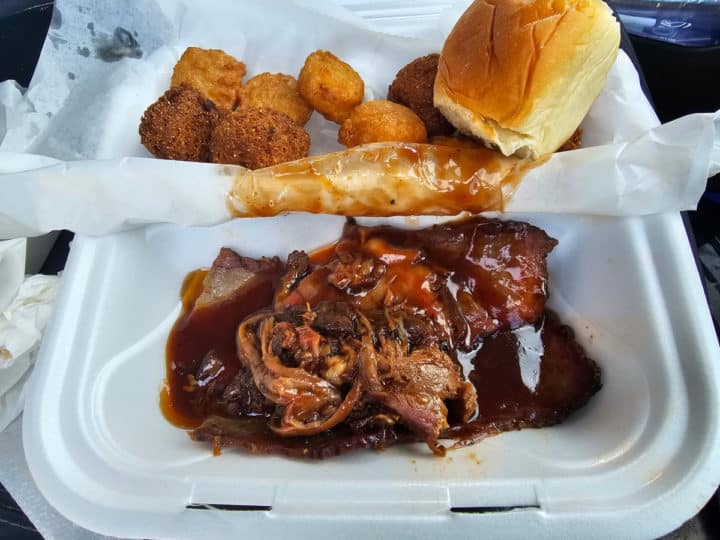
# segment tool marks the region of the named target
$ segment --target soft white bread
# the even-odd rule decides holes
[[[443,46],[434,88],[434,104],[460,132],[475,136],[497,147],[504,154],[535,158],[555,151],[567,140],[580,124],[603,87],[618,50],[620,38],[619,26],[608,6],[601,0],[476,0],[458,20]]]

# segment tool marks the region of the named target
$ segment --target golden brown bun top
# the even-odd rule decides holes
[[[558,119],[564,124],[579,116],[575,125],[562,126],[566,138],[572,133],[601,89],[616,55],[619,42],[619,27],[610,10],[601,0],[476,0],[461,17],[448,37],[441,54],[435,88],[446,108],[453,104],[496,126],[534,139],[541,147],[545,135],[541,123],[552,122],[555,115],[553,109],[568,106],[573,110],[561,112]],[[451,121],[456,117],[459,123],[473,123],[464,111],[450,111]],[[569,95],[574,92],[585,93],[576,99]],[[471,126],[455,125],[468,133]],[[562,135],[553,133],[552,140]],[[487,132],[490,126],[478,130]],[[498,136],[508,138],[506,133]]]

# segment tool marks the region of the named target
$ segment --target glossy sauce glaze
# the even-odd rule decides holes
[[[261,282],[248,294],[236,294],[216,306],[194,310],[195,303],[203,290],[203,282],[208,274],[208,270],[196,270],[188,275],[184,281],[181,293],[183,312],[173,327],[166,345],[166,383],[161,393],[160,401],[163,414],[172,424],[185,428],[197,427],[209,414],[224,414],[225,411],[216,409],[212,400],[205,399],[206,395],[202,390],[210,385],[225,386],[231,382],[241,366],[236,351],[235,334],[237,327],[246,316],[271,304],[274,291],[272,280]],[[200,365],[208,366],[198,373]]]
[[[346,235],[362,235],[366,246],[375,238],[380,238],[388,244],[404,249],[418,249],[425,254],[432,269],[447,282],[449,292],[453,296],[469,324],[466,344],[456,343],[463,350],[475,348],[477,339],[501,329],[512,329],[540,320],[546,299],[546,275],[545,257],[558,243],[539,229],[521,223],[471,219],[414,231],[406,231],[390,227],[358,228],[346,227]]]
[[[469,148],[407,143],[375,143],[325,155],[315,156],[255,171],[244,171],[236,176],[228,201],[230,212],[236,216],[274,216],[285,212],[298,211],[353,216],[456,215],[462,212],[502,211],[527,171],[542,164],[544,160],[529,161],[505,156],[486,148]]]
[[[542,231],[526,224],[476,219],[409,232],[389,227],[365,228],[348,221],[340,241],[310,253],[308,266],[284,297],[277,292],[283,287],[274,275],[253,283],[253,287],[199,310],[195,305],[209,279],[207,270],[194,271],[186,279],[182,289],[183,312],[173,328],[167,343],[167,383],[160,400],[165,418],[181,428],[194,428],[209,420],[208,429],[193,433],[193,439],[244,447],[252,451],[323,458],[353,447],[386,447],[395,442],[414,438],[401,425],[359,435],[341,425],[329,432],[302,438],[280,437],[267,428],[269,415],[261,412],[251,415],[234,413],[212,396],[221,395],[243,370],[236,351],[236,330],[243,319],[261,309],[280,311],[289,306],[314,306],[326,300],[342,300],[368,316],[396,305],[428,322],[453,359],[463,352],[471,359],[469,379],[477,391],[478,412],[473,421],[451,427],[444,435],[467,443],[500,431],[557,423],[583,404],[600,388],[599,370],[574,340],[572,331],[551,314],[545,314],[546,276],[543,259],[556,243]],[[362,268],[369,277],[360,284],[344,280],[343,265]]]
[[[526,326],[511,332],[499,333],[485,339],[473,359],[469,379],[476,388],[478,399],[478,414],[471,422],[450,429],[448,435],[460,440],[462,444],[471,444],[484,437],[504,431],[521,429],[525,427],[543,427],[559,423],[575,410],[583,406],[601,387],[601,374],[598,365],[587,357],[581,347],[575,342],[573,331],[561,323],[556,314],[547,310],[543,319],[536,326]]]
[[[392,246],[380,237],[364,239],[346,239],[310,254],[310,261],[317,266],[308,281],[317,283],[317,286],[308,291],[302,286],[285,300],[284,305],[305,305],[308,301],[312,306],[324,300],[344,300],[364,312],[381,309],[393,299],[401,298],[419,314],[430,317],[447,332],[446,323],[442,320],[443,306],[437,293],[437,289],[440,281],[449,277],[436,274],[432,264],[418,248],[404,249]],[[366,260],[373,260],[377,268],[382,268],[381,275],[373,285],[355,290],[350,286],[338,288],[338,284],[331,284],[329,266],[338,253],[348,253],[359,254]]]

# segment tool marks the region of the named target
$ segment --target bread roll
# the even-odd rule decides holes
[[[434,103],[448,120],[464,133],[475,136],[497,147],[503,154],[534,158],[556,151],[578,127],[601,90],[617,54],[620,37],[619,26],[608,6],[601,0],[476,0],[460,18],[444,44],[434,88]]]

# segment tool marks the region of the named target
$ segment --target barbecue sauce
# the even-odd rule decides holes
[[[228,197],[229,211],[236,216],[268,217],[288,212],[328,213],[351,216],[456,215],[465,212],[503,211],[527,171],[544,163],[547,157],[533,161],[503,156],[496,151],[482,147],[472,148],[394,142],[374,144],[326,155],[314,156],[252,172],[245,171],[235,176],[233,189]],[[367,189],[361,182],[363,176],[380,177],[383,183],[380,189]]]
[[[184,281],[181,293],[183,312],[172,328],[166,347],[166,383],[161,393],[160,401],[163,414],[171,423],[184,428],[197,427],[209,414],[220,414],[224,411],[214,409],[212,402],[204,399],[203,392],[208,385],[225,386],[233,380],[241,365],[236,353],[235,334],[238,326],[245,317],[271,304],[274,291],[274,280],[269,276],[264,279],[257,279],[252,286],[235,294],[218,304],[205,306],[195,309],[195,304],[203,290],[203,283],[208,270],[197,270],[189,274]],[[205,377],[195,378],[203,361],[208,366]]]
[[[471,372],[465,373],[478,392],[478,411],[473,421],[450,428],[445,435],[460,441],[473,441],[490,434],[530,426],[537,427],[557,423],[586,402],[601,386],[598,366],[587,358],[568,327],[564,326],[553,313],[544,313],[545,271],[525,261],[515,265],[528,234],[533,234],[532,245],[545,244],[540,250],[543,259],[556,241],[521,224],[504,226],[496,231],[496,221],[476,219],[432,229],[410,232],[389,227],[363,228],[349,222],[340,241],[311,253],[310,293],[291,296],[304,288],[298,285],[285,301],[302,306],[330,298],[343,299],[363,311],[383,306],[388,294],[403,298],[420,316],[433,321],[440,333],[450,336],[454,331],[440,290],[450,291],[453,300],[459,302],[464,294],[483,307],[485,316],[454,349],[469,352]],[[340,426],[329,433],[299,439],[276,436],[267,427],[267,417],[231,416],[202,397],[211,384],[226,386],[242,367],[236,353],[236,330],[242,319],[260,309],[272,307],[277,284],[273,279],[262,280],[219,304],[195,310],[208,270],[198,270],[188,275],[181,291],[183,310],[167,341],[167,381],[160,398],[162,411],[169,421],[181,428],[194,428],[207,420],[229,439],[225,443],[256,451],[325,457],[333,454],[332,447],[349,448],[350,433]],[[328,283],[327,275],[339,249],[355,252],[382,262],[387,267],[382,279],[384,293],[341,291]],[[364,444],[373,447],[411,438],[406,431],[389,431]],[[207,380],[195,380],[199,365],[209,357],[219,366]],[[517,296],[519,288],[528,293],[521,296],[523,307],[512,306],[502,295]],[[207,431],[192,436],[199,440],[211,440]],[[504,265],[505,271],[498,273],[492,270]],[[234,421],[233,427],[221,418]],[[308,447],[307,455],[299,451]]]

